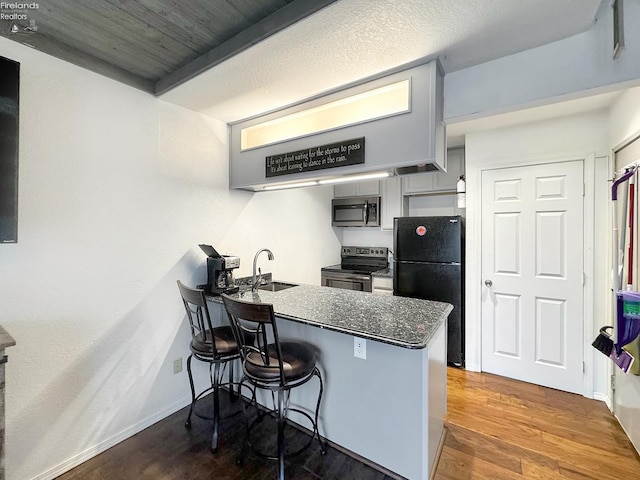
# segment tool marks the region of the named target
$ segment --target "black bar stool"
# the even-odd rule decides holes
[[[316,354],[310,346],[301,342],[280,342],[272,304],[252,302],[233,298],[223,293],[222,298],[239,348],[242,361],[243,375],[240,385],[247,381],[254,387],[252,403],[256,404],[256,389],[262,389],[277,393],[277,404],[271,412],[277,414],[277,456],[269,455],[259,451],[252,445],[250,435],[251,428],[261,417],[250,425],[245,411],[247,435],[243,448],[238,458],[238,463],[242,463],[242,459],[245,447],[249,445],[259,456],[278,461],[278,480],[284,480],[285,442],[284,430],[287,423],[287,415],[289,411],[298,413],[306,417],[311,422],[313,433],[309,441],[296,451],[289,453],[287,457],[298,455],[308,447],[317,435],[322,454],[326,454],[326,443],[322,441],[318,428],[318,416],[323,390],[323,381],[319,370],[316,365]],[[291,389],[301,386],[316,376],[319,381],[319,390],[314,417],[302,410],[289,407],[289,394]]]
[[[218,446],[220,411],[219,392],[220,386],[228,385],[231,400],[238,398],[233,388],[233,362],[240,357],[239,349],[230,326],[213,327],[211,321],[204,290],[190,288],[178,281],[177,282],[190,326],[192,338],[190,346],[191,352],[187,360],[187,369],[191,390],[192,400],[188,416],[185,424],[186,428],[191,428],[191,417],[194,412],[199,417],[214,421],[211,444],[211,451],[215,452]],[[193,358],[209,364],[211,386],[197,395],[192,374],[191,363]],[[196,404],[199,399],[212,392],[213,404],[213,416],[196,411]],[[227,362],[230,365],[228,383],[223,382]]]

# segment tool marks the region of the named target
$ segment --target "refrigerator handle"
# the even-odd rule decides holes
[[[363,211],[363,223],[366,225],[368,222],[368,210],[369,202],[367,201],[364,202]]]

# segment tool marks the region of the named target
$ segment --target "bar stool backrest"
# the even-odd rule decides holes
[[[205,295],[204,290],[191,288],[186,286],[179,281],[177,282],[190,326],[192,338],[192,348],[195,343],[199,346],[198,353],[202,354],[202,347],[210,348],[210,354],[213,359],[219,357],[212,334],[213,329]]]
[[[225,294],[221,294],[235,338],[240,350],[244,374],[253,380],[265,384],[277,382],[281,387],[286,385],[282,352],[272,303],[257,303],[240,299],[235,299]],[[247,369],[247,364],[257,367],[262,373],[259,377],[254,374],[255,368]]]

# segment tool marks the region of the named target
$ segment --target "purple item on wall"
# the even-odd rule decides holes
[[[618,292],[617,299],[617,342],[615,345],[615,351],[617,355],[621,355],[622,347],[633,341],[640,333],[640,314],[635,312],[640,308],[640,294],[637,292],[632,292]]]
[[[635,359],[631,354],[624,350],[619,354],[616,352],[616,348],[611,352],[610,357],[614,362],[617,366],[623,370],[623,372],[627,373],[633,364]]]

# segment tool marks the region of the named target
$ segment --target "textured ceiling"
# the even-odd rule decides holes
[[[341,0],[285,29],[161,96],[164,100],[184,106],[227,122],[232,122],[285,106],[341,86],[419,59],[440,57],[446,73],[552,42],[587,30],[593,21],[602,0]]]

